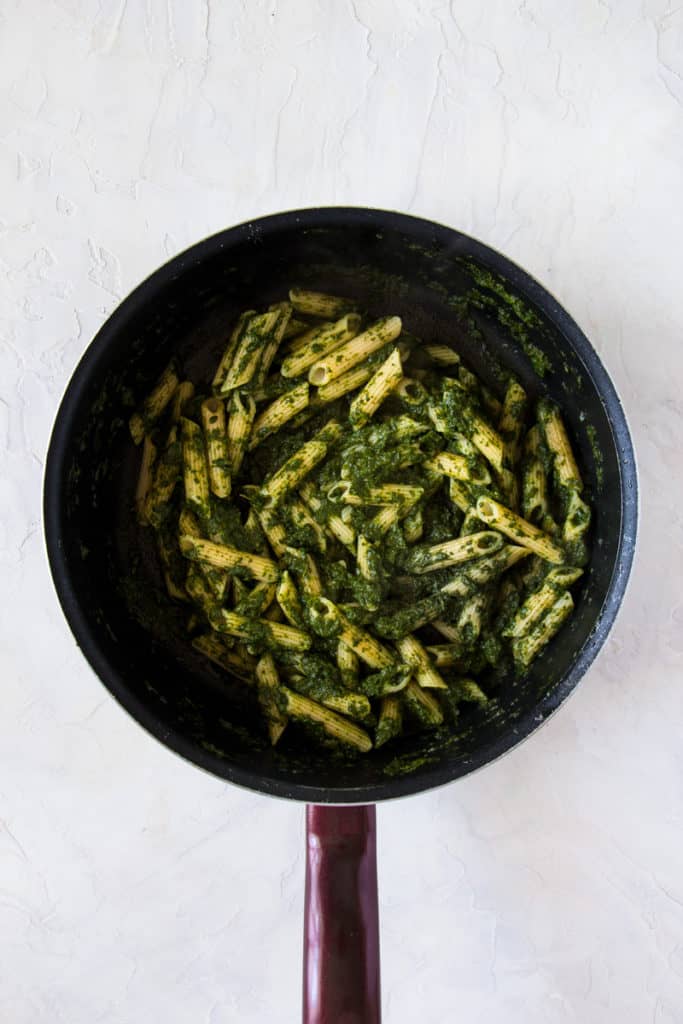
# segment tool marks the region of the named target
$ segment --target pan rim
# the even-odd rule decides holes
[[[213,775],[249,790],[296,801],[338,805],[366,804],[412,795],[459,780],[516,748],[554,714],[590,668],[611,630],[624,597],[633,562],[637,535],[639,490],[635,452],[622,403],[607,370],[583,331],[546,287],[498,250],[457,229],[409,214],[368,207],[329,206],[304,208],[255,218],[216,233],[192,245],[155,270],[131,291],[102,325],[77,364],[62,397],[50,436],[43,482],[43,520],[48,562],[59,603],[78,647],[101,682],[136,722],[173,752]],[[564,336],[586,366],[608,413],[618,458],[621,497],[619,543],[614,569],[595,625],[568,670],[549,694],[515,720],[513,727],[481,746],[465,764],[426,766],[419,772],[360,786],[317,786],[276,778],[243,768],[193,743],[178,730],[169,728],[127,685],[116,668],[102,652],[73,585],[61,538],[64,514],[65,464],[67,443],[92,373],[123,324],[151,303],[155,296],[190,268],[225,248],[251,240],[266,226],[269,232],[319,225],[334,227],[376,226],[377,230],[395,229],[432,234],[433,241],[462,239],[474,256],[499,273],[533,302]]]

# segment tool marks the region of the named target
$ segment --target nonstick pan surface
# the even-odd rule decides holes
[[[619,398],[595,351],[576,324],[543,287],[499,253],[452,229],[398,213],[352,208],[301,210],[267,217],[219,233],[181,254],[142,282],[106,322],[78,365],[61,405],[51,440],[45,476],[44,513],[49,560],[61,605],[83,653],[106,686],[139,723],[170,748],[210,772],[251,789],[312,803],[368,803],[416,792],[455,780],[503,754],[537,728],[572,691],[604,643],[622,598],[633,557],[637,516],[637,483],[633,450]],[[282,299],[293,282],[355,297],[373,314],[399,313],[406,329],[426,342],[439,339],[454,343],[471,367],[495,387],[495,362],[515,371],[532,396],[548,394],[562,407],[594,510],[591,564],[576,592],[576,613],[522,680],[509,680],[497,689],[488,709],[464,716],[457,737],[448,731],[412,737],[350,761],[332,758],[294,728],[287,730],[280,747],[270,749],[252,693],[194,652],[185,636],[186,613],[167,600],[150,540],[136,524],[132,509],[139,454],[130,441],[127,418],[172,355],[178,358],[189,377],[208,381],[239,311]]]

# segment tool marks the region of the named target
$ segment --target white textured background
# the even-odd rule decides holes
[[[380,808],[380,838],[384,1005],[388,1024],[439,1024],[450,1019],[482,1024],[679,1024],[683,1019],[683,402],[683,8],[660,0],[558,0],[417,2],[413,0],[24,0],[0,0],[0,633],[0,1020],[9,1024],[209,1024],[293,1021],[298,1019],[303,868],[301,809],[230,788],[182,763],[145,735],[107,696],[76,650],[54,599],[43,552],[39,507],[42,467],[51,422],[68,376],[99,325],[131,287],[169,256],[214,230],[270,211],[317,204],[354,203],[407,210],[452,224],[505,251],[549,286],[583,326],[609,368],[625,403],[638,449],[643,498],[639,558],[624,609],[606,649],[567,707],[539,734],[489,770],[443,791]]]

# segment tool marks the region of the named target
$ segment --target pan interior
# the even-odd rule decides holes
[[[314,801],[369,801],[413,791],[460,776],[503,752],[543,721],[575,685],[602,642],[615,613],[628,572],[633,536],[624,537],[625,518],[634,527],[635,479],[630,444],[619,403],[592,349],[572,322],[542,288],[506,260],[467,237],[423,221],[378,212],[332,210],[283,215],[227,231],[185,253],[145,282],[114,314],[84,358],[69,389],[53,435],[46,484],[46,521],[51,561],[62,603],[84,652],[115,696],[157,737],[207,769],[253,788]],[[522,681],[503,684],[487,709],[463,716],[461,729],[402,739],[365,757],[343,761],[315,748],[304,734],[288,728],[278,748],[270,749],[252,693],[190,648],[185,628],[187,612],[167,599],[149,536],[136,525],[132,509],[139,454],[130,441],[127,418],[172,355],[179,359],[186,375],[207,386],[238,312],[282,300],[293,283],[354,297],[374,315],[400,314],[405,328],[425,342],[446,341],[458,349],[467,364],[500,394],[495,363],[514,370],[532,397],[548,393],[563,409],[594,511],[591,565],[575,594],[576,612]]]

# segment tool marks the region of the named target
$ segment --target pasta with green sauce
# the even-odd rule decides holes
[[[350,299],[293,287],[288,298],[264,310],[246,310],[234,324],[211,381],[184,381],[178,365],[170,364],[130,422],[131,437],[143,449],[135,504],[140,525],[156,533],[162,574],[171,600],[188,604],[188,638],[195,649],[256,694],[272,744],[280,742],[291,720],[307,724],[317,739],[365,754],[407,732],[454,727],[460,713],[486,705],[503,679],[521,674],[563,625],[575,606],[571,591],[587,565],[590,508],[560,410],[545,398],[534,408],[521,384],[511,376],[498,398],[462,364],[460,354],[440,339],[422,347],[394,314],[373,321]]]

